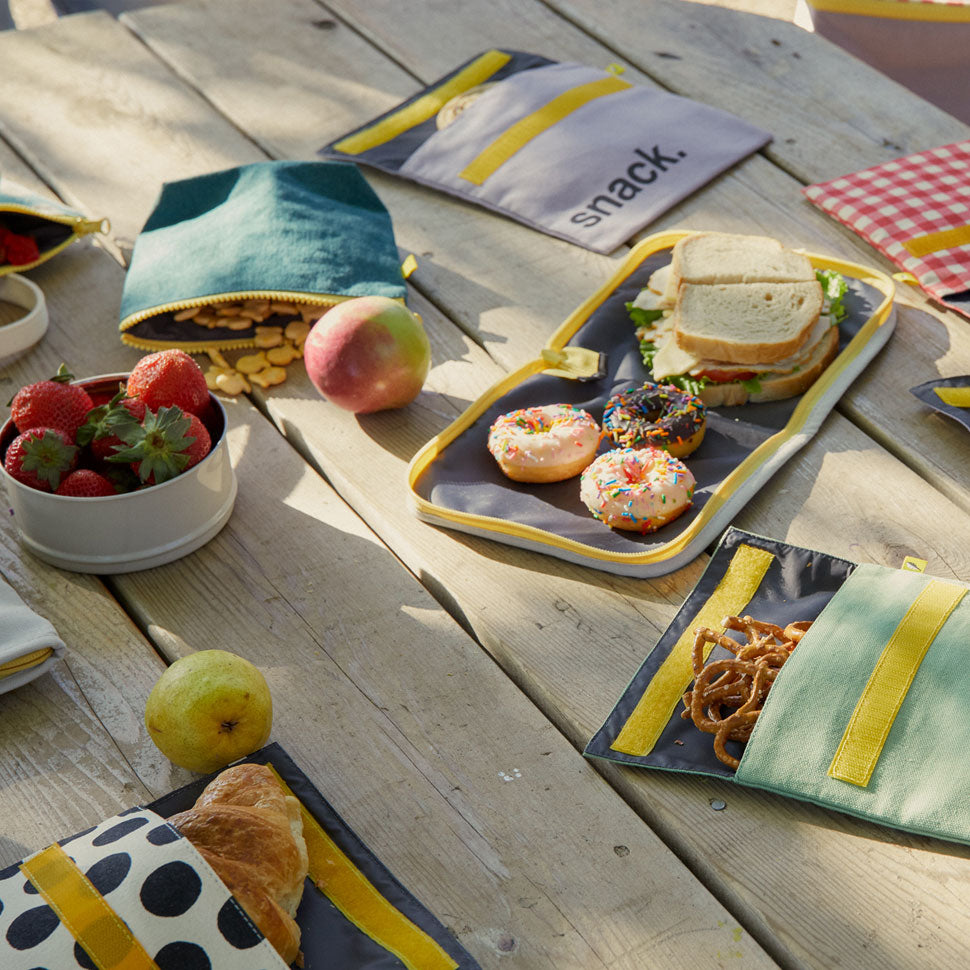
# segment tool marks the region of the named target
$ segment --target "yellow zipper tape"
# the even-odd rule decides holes
[[[36,650],[0,665],[0,680],[13,674],[39,665],[46,661],[54,652],[54,648],[49,647]]]
[[[429,120],[452,98],[487,80],[511,60],[511,56],[497,50],[491,50],[481,55],[449,80],[422,95],[409,104],[365,128],[335,143],[333,147],[343,153],[353,155],[362,153],[392,140],[407,131]]]
[[[80,237],[98,232],[103,233],[110,231],[110,222],[106,219],[89,220],[80,216],[60,215],[13,204],[0,205],[0,213],[11,212],[31,216],[70,227],[73,231],[65,240],[41,253],[37,259],[25,264],[16,265],[6,264],[0,265],[0,276],[8,273],[29,271],[45,262],[65,249]]]
[[[617,553],[555,535],[547,531],[494,517],[463,512],[436,505],[417,494],[416,484],[437,456],[502,396],[532,375],[546,370],[549,365],[541,357],[508,374],[475,400],[463,414],[414,454],[408,469],[408,483],[417,513],[438,521],[514,538],[576,554],[590,560],[638,565],[662,562],[685,550],[731,496],[789,440],[801,432],[821,397],[862,352],[877,331],[890,319],[895,286],[890,278],[879,271],[853,262],[805,253],[817,269],[831,269],[872,286],[882,294],[882,300],[852,340],[804,395],[784,428],[760,445],[720,483],[693,521],[676,538],[648,552]],[[552,335],[545,349],[561,350],[586,321],[651,254],[671,247],[690,232],[671,231],[655,234],[635,245],[623,260],[613,277],[574,311]]]
[[[481,185],[501,166],[533,139],[587,103],[604,96],[629,89],[632,85],[611,75],[605,78],[579,85],[556,96],[540,108],[516,122],[486,148],[459,173],[460,177],[476,185]]]
[[[35,887],[99,970],[160,970],[150,957],[128,927],[58,844],[54,844],[21,864],[20,869]]]
[[[945,404],[957,407],[970,407],[970,386],[956,387],[938,387],[933,389],[936,394]]]
[[[886,19],[913,20],[933,22],[970,22],[970,6],[959,3],[925,2],[921,0],[896,2],[896,0],[808,0],[810,8],[828,12],[876,17]]]
[[[437,942],[390,903],[333,841],[309,811],[300,802],[304,833],[310,862],[309,875],[317,886],[346,918],[369,937],[400,960],[408,970],[456,970],[458,965]],[[296,797],[276,771],[269,765],[286,794]]]
[[[884,648],[852,714],[828,771],[830,777],[862,787],[867,786],[892,726],[925,654],[949,616],[967,592],[967,588],[933,579],[917,596]]]
[[[943,250],[966,245],[970,242],[970,225],[961,226],[909,238],[903,241],[904,248],[913,256],[920,257]]]
[[[723,633],[723,620],[726,616],[740,614],[754,596],[774,558],[771,552],[744,544],[737,549],[717,587],[688,625],[652,678],[631,714],[609,747],[626,755],[644,756],[652,750],[694,677],[692,655],[696,629],[700,627],[714,628]],[[709,643],[704,653],[705,661],[713,647],[713,643]]]

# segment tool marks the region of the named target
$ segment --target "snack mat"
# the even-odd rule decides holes
[[[301,929],[304,970],[478,970],[479,966],[438,919],[401,884],[339,816],[280,745],[272,743],[242,761],[269,765],[304,806],[304,830],[311,855],[311,874],[316,862],[323,862],[321,875],[326,878],[329,898],[308,878],[296,919]],[[147,807],[165,818],[191,807],[212,775],[161,797]]]
[[[611,280],[587,300],[559,327],[536,359],[495,384],[447,428],[415,454],[409,469],[409,483],[417,514],[423,520],[620,574],[644,577],[668,573],[687,563],[718,538],[734,516],[783,463],[811,439],[832,407],[889,338],[895,323],[892,279],[875,269],[809,253],[814,268],[840,271],[848,282],[838,356],[805,395],[778,402],[708,409],[707,430],[700,448],[683,460],[697,480],[693,507],[674,521],[649,535],[612,530],[593,518],[579,498],[579,478],[538,486],[514,482],[504,476],[485,447],[489,427],[498,415],[520,408],[556,402],[580,406],[601,423],[605,404],[613,393],[650,380],[635,338],[635,327],[624,304],[635,299],[653,271],[669,261],[669,250],[687,232],[654,234],[633,247]]]
[[[912,394],[931,408],[957,421],[970,431],[970,375],[938,379],[925,382],[910,389]]]
[[[860,564],[731,528],[726,532],[700,580],[584,751],[586,755],[635,766],[727,778],[745,786],[768,790],[915,833],[970,844],[970,826],[962,759],[970,728],[963,711],[970,673],[965,665],[965,646],[970,630],[970,603],[966,585],[922,574],[920,562],[908,557],[899,569]],[[746,743],[727,741],[727,753],[738,762],[735,769],[714,754],[713,736],[682,715],[684,693],[694,686],[692,655],[697,629],[725,630],[725,617],[749,616],[782,627],[799,620],[812,623],[778,671]],[[717,644],[703,662],[718,667],[735,652]]]

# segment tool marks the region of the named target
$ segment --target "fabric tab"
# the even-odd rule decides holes
[[[77,867],[59,845],[55,844],[22,863],[20,868],[86,952],[99,970],[160,970],[149,956],[124,922]]]
[[[927,651],[949,616],[967,592],[966,588],[933,579],[919,594],[886,644],[854,710],[828,771],[829,777],[862,787],[868,785],[893,723]]]
[[[723,630],[722,620],[726,616],[740,614],[754,596],[774,558],[771,552],[745,544],[739,546],[718,586],[688,625],[654,676],[628,719],[611,745],[612,750],[635,756],[644,756],[651,751],[693,678],[692,655],[696,629],[701,626]],[[709,644],[704,659],[714,646]]]

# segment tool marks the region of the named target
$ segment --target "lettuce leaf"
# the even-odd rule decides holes
[[[844,297],[848,290],[848,285],[844,277],[836,271],[830,270],[816,270],[816,276],[823,289],[823,295],[829,302],[829,312],[831,321],[836,325],[847,316],[848,311],[844,304]]]
[[[663,316],[664,311],[661,309],[646,309],[634,306],[633,302],[626,302],[624,305],[629,314],[631,319],[636,326],[648,326],[658,319]]]

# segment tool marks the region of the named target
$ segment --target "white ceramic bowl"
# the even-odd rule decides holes
[[[227,417],[220,401],[210,394],[211,410],[204,419],[212,438],[212,450],[200,463],[173,479],[141,490],[112,496],[84,498],[56,495],[25,486],[0,468],[12,514],[26,548],[41,559],[60,568],[87,573],[108,574],[129,572],[161,565],[191,553],[213,538],[230,518],[238,485],[230,462],[226,439]],[[105,392],[109,398],[128,375],[103,375],[79,381],[91,393]],[[9,419],[0,430],[0,456],[18,433]]]
[[[28,279],[15,273],[0,276],[0,301],[8,302],[23,308],[26,312],[22,317],[0,327],[0,357],[6,357],[20,352],[28,348],[41,339],[48,329],[49,317],[43,293],[37,285]]]

